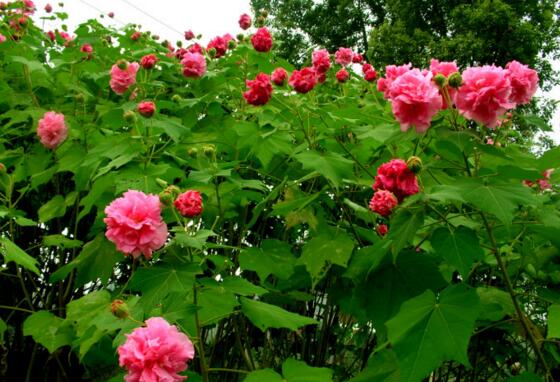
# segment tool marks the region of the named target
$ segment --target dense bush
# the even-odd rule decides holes
[[[1,287],[2,380],[16,381],[119,381],[128,372],[128,381],[174,381],[188,375],[190,381],[505,381],[560,380],[560,201],[557,191],[560,148],[553,149],[538,158],[511,138],[508,110],[529,100],[535,89],[536,73],[515,62],[508,67],[463,68],[463,84],[453,65],[433,62],[432,71],[390,66],[381,80],[372,66],[359,67],[359,58],[342,49],[331,58],[326,52],[313,54],[314,67],[297,70],[274,55],[273,40],[265,30],[243,36],[218,36],[204,49],[196,44],[177,50],[130,26],[117,32],[92,19],[71,33],[40,30],[28,16],[30,1],[1,5],[0,82],[0,251],[3,256]]]

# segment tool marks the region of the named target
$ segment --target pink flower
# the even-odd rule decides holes
[[[150,54],[143,56],[141,60],[141,66],[145,69],[152,69],[156,64],[158,60],[156,56],[153,54]]]
[[[301,93],[306,93],[313,89],[317,82],[316,73],[314,69],[309,67],[305,67],[300,70],[294,70],[288,82],[290,86],[292,86],[296,92]]]
[[[407,72],[411,69],[411,64],[407,64],[399,66],[391,65],[386,66],[386,70],[385,77],[380,78],[377,83],[378,92],[379,91],[384,93],[384,98],[387,99],[389,98],[389,90],[392,83],[395,80],[401,75]]]
[[[507,75],[510,81],[512,90],[510,96],[509,101],[520,105],[529,103],[537,90],[539,78],[537,72],[526,65],[524,65],[514,60],[510,62],[506,65]]]
[[[65,140],[68,134],[68,129],[65,123],[65,118],[63,114],[50,111],[44,114],[43,118],[39,120],[37,132],[41,142],[46,148],[55,149]]]
[[[320,74],[326,73],[329,69],[331,65],[329,53],[326,49],[320,49],[322,50],[317,50],[312,53],[312,64],[315,71]]]
[[[389,90],[389,95],[392,105],[392,110],[396,118],[400,123],[402,132],[408,130],[412,124],[418,133],[424,132],[429,128],[433,116],[442,108],[443,102],[439,90],[431,81],[432,76],[429,72],[425,75],[417,69],[413,69],[401,75],[393,81]]]
[[[363,59],[363,57],[362,55],[358,53],[354,53],[353,57],[352,58],[352,62],[355,63],[362,63]]]
[[[384,190],[377,190],[374,194],[369,204],[369,208],[373,211],[384,217],[389,216],[394,208],[398,205],[398,201],[396,197],[392,192]]]
[[[404,160],[400,159],[395,159],[381,165],[377,171],[377,175],[374,183],[372,187],[375,190],[385,190],[390,191],[401,201],[406,197],[418,193],[419,190],[416,176],[409,168]]]
[[[542,191],[549,189],[553,188],[552,187],[549,181],[545,179],[539,179],[537,182],[539,186]]]
[[[86,43],[82,45],[80,49],[81,52],[86,53],[90,56],[93,51],[93,47],[88,43]]]
[[[136,41],[140,39],[142,35],[140,31],[136,31],[131,35],[131,39],[134,41]]]
[[[136,83],[136,74],[139,68],[139,64],[135,62],[131,63],[126,63],[126,67],[122,69],[116,64],[112,66],[110,73],[111,75],[110,86],[114,92],[120,95],[127,91],[129,87]]]
[[[316,76],[317,82],[321,83],[321,84],[325,82],[327,77],[326,74],[327,73],[316,73]]]
[[[114,18],[114,12],[109,12],[107,15],[109,16],[107,17]]]
[[[188,51],[192,53],[196,53],[203,54],[203,50],[202,46],[197,43],[195,43],[193,44],[187,48],[187,52]]]
[[[243,93],[243,96],[249,104],[257,106],[266,104],[270,100],[272,92],[272,87],[269,76],[263,73],[259,73],[254,80],[247,80],[246,84],[249,90]]]
[[[466,69],[462,75],[463,83],[456,94],[454,98],[455,103],[460,112],[467,118],[486,125],[490,128],[495,128],[498,123],[498,117],[506,112],[506,110],[515,107],[514,103],[510,101],[511,90],[512,90],[507,71],[500,67],[486,65],[482,67],[474,67]]]
[[[181,63],[183,66],[183,70],[182,72],[185,77],[196,78],[200,78],[205,74],[206,70],[206,60],[204,56],[200,53],[196,53],[186,52],[183,56]]]
[[[288,76],[287,72],[284,68],[280,67],[275,69],[272,73],[271,78],[273,83],[278,86],[283,86]]]
[[[439,60],[435,59],[431,59],[430,66],[430,70],[435,77],[437,74],[441,74],[447,77],[453,73],[459,72],[459,70],[455,61],[451,62],[440,62]]]
[[[350,48],[346,48],[340,47],[336,53],[335,54],[335,62],[341,65],[346,66],[352,63],[353,58],[354,54],[352,50]]]
[[[107,216],[104,221],[107,226],[106,237],[116,244],[117,249],[126,255],[131,254],[134,258],[138,258],[142,253],[146,259],[151,259],[153,251],[162,247],[165,243],[167,236],[167,227],[161,216],[161,208],[158,196],[154,195],[147,195],[142,192],[134,190],[130,190],[124,193],[123,197],[116,199],[104,209]]]
[[[30,0],[23,0],[24,4],[27,10],[26,13],[31,14],[33,14],[34,13],[36,8],[34,2]]]
[[[46,4],[44,8],[45,12],[50,13],[51,13],[53,9],[51,5],[50,4]]]
[[[370,82],[374,81],[377,77],[377,72],[373,68],[369,70],[367,70],[364,74],[364,79],[369,82]]]
[[[154,317],[146,320],[146,326],[136,328],[131,333],[126,335],[126,342],[118,348],[119,360],[119,365],[127,369],[129,373],[124,377],[125,382],[178,382],[183,381],[188,377],[177,374],[187,369],[187,363],[195,357],[195,349],[188,336],[178,331],[177,327],[169,324],[166,320],[160,317]]]
[[[252,22],[251,17],[247,14],[242,14],[239,19],[239,25],[241,29],[246,30],[251,27]]]
[[[6,37],[4,35],[0,34],[0,43],[2,43],[6,41]]]
[[[273,44],[272,37],[270,33],[266,27],[263,27],[258,29],[256,33],[251,37],[251,42],[255,50],[259,52],[267,52],[271,49]]]
[[[377,232],[380,236],[385,236],[388,232],[388,226],[385,224],[381,224],[379,225],[378,226],[376,230]]]
[[[145,101],[140,103],[139,103],[137,107],[138,112],[143,116],[148,118],[153,116],[156,110],[156,107],[154,103],[150,101]]]
[[[368,63],[364,63],[362,66],[362,71],[364,74],[368,71],[374,69],[372,65]]]
[[[70,42],[75,38],[71,36],[71,35],[64,31],[58,31],[59,34],[62,39],[66,41],[66,43]]]
[[[193,34],[192,30],[189,30],[184,32],[184,38],[188,41],[194,39],[195,37],[194,32]]]
[[[56,40],[56,36],[54,32],[52,31],[47,31],[46,34],[51,41],[52,42],[54,42]]]
[[[490,145],[494,145],[494,140],[492,138],[488,137],[487,139],[486,137],[486,144]]]
[[[192,218],[197,216],[201,214],[203,210],[202,198],[199,192],[194,190],[189,190],[181,194],[180,194],[174,202],[174,205],[181,215],[187,217]]]
[[[229,39],[219,36],[217,36],[209,42],[207,46],[207,50],[214,48],[216,52],[215,56],[213,57],[218,58],[219,58],[223,56],[227,52],[228,44]]]
[[[349,75],[348,71],[344,68],[343,68],[338,71],[337,72],[335,75],[338,81],[341,83],[345,82],[349,79]]]

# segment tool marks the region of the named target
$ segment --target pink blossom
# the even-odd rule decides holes
[[[107,15],[109,16],[107,17],[114,18],[114,12],[109,12]]]
[[[194,39],[195,37],[194,32],[193,34],[192,30],[189,30],[184,32],[184,38],[189,41],[190,40]]]
[[[337,72],[335,75],[338,81],[341,83],[345,82],[349,79],[349,75],[348,71],[344,68],[343,68],[338,71]]]
[[[277,68],[272,72],[271,77],[273,83],[278,86],[283,86],[286,81],[288,76],[287,72],[284,68],[280,67],[278,68]]]
[[[358,53],[354,53],[352,60],[353,63],[362,63],[363,59],[363,57],[362,55]]]
[[[154,317],[146,320],[146,326],[134,329],[132,333],[126,335],[126,342],[118,348],[119,360],[119,365],[127,369],[129,373],[124,377],[125,382],[178,382],[183,381],[188,377],[177,374],[187,369],[187,363],[195,357],[195,349],[188,336],[178,331],[177,327],[169,324],[166,320],[160,317]]]
[[[154,67],[158,60],[156,56],[153,54],[150,54],[143,56],[141,60],[141,66],[145,69],[151,69]]]
[[[148,118],[153,116],[156,110],[156,107],[154,103],[150,101],[145,101],[140,103],[139,103],[137,107],[138,112],[143,116]]]
[[[466,69],[462,75],[463,82],[454,98],[455,103],[460,112],[467,118],[487,126],[492,129],[497,126],[500,115],[504,114],[509,109],[515,107],[515,103],[510,101],[511,90],[512,90],[507,71],[500,67],[486,65],[482,67],[474,67]]]
[[[329,53],[326,49],[320,49],[322,50],[317,50],[312,53],[312,64],[315,71],[320,74],[325,73],[328,71],[331,65]]]
[[[126,62],[126,66],[123,70],[117,65],[113,65],[110,72],[111,75],[110,86],[114,92],[118,94],[122,94],[128,90],[128,88],[136,83],[136,75],[139,68],[139,64],[135,62],[128,64]]]
[[[215,56],[213,57],[218,58],[219,58],[223,56],[227,52],[229,39],[226,38],[226,36],[217,36],[209,42],[207,46],[207,50],[214,48],[216,52]]]
[[[63,114],[50,111],[44,114],[43,118],[39,120],[37,132],[41,142],[46,148],[55,149],[65,140],[68,134],[68,129],[65,123],[65,118]]]
[[[45,12],[47,13],[51,13],[53,8],[52,7],[50,4],[46,4],[44,8]]]
[[[197,216],[201,214],[203,209],[202,197],[198,191],[193,190],[189,190],[181,194],[180,194],[174,202],[174,205],[181,215],[187,217],[192,218]]]
[[[64,31],[58,31],[59,34],[62,39],[66,41],[66,43],[70,42],[75,38],[68,33]]]
[[[254,80],[246,80],[246,84],[249,90],[243,93],[243,96],[249,104],[256,106],[264,105],[270,100],[272,92],[273,91],[269,76],[263,73],[259,73]]]
[[[238,22],[241,29],[246,30],[251,27],[252,22],[251,17],[247,14],[242,14],[240,17]]]
[[[537,90],[539,79],[537,72],[526,65],[524,65],[514,60],[510,62],[506,65],[507,75],[510,81],[512,90],[510,96],[509,101],[520,105],[529,103]]]
[[[385,236],[388,232],[388,226],[385,224],[381,224],[379,225],[378,226],[376,230],[377,232],[380,236]]]
[[[425,76],[419,69],[413,69],[401,75],[393,81],[389,90],[389,95],[395,117],[399,121],[402,131],[406,131],[413,125],[418,133],[424,132],[429,128],[433,116],[442,108],[443,102],[439,90],[431,81],[432,74],[428,72]]]
[[[183,66],[182,74],[186,77],[195,78],[199,78],[203,76],[206,72],[206,60],[204,56],[200,53],[196,53],[186,52],[183,56],[181,63]]]
[[[192,53],[196,53],[203,54],[203,49],[201,45],[197,43],[195,43],[193,44],[187,48],[187,52],[188,51]]]
[[[400,76],[405,73],[411,70],[411,64],[407,64],[399,66],[391,65],[386,66],[385,72],[385,77],[380,78],[377,83],[377,87],[379,91],[384,93],[384,98],[387,99],[389,98],[389,92],[392,82],[396,80]]]
[[[401,201],[406,197],[418,193],[419,189],[416,176],[408,166],[404,160],[400,159],[395,159],[381,165],[377,171],[377,175],[374,183],[372,187],[375,190],[385,190],[390,191],[397,196],[398,200]]]
[[[362,66],[362,73],[364,73],[364,74],[368,71],[373,69],[373,66],[372,65],[368,63],[364,63]]]
[[[258,29],[256,33],[251,37],[251,42],[255,50],[259,52],[267,52],[271,49],[273,44],[272,37],[270,33],[266,27],[263,27]]]
[[[89,55],[93,52],[93,48],[90,43],[84,43],[80,49],[81,52],[86,53]]]
[[[140,39],[142,35],[140,31],[136,31],[131,35],[131,39],[134,41],[136,41]]]
[[[292,86],[296,92],[301,93],[306,93],[313,89],[317,82],[316,73],[314,69],[309,67],[305,67],[300,70],[294,70],[288,82],[290,86]]]
[[[455,61],[451,62],[441,62],[436,59],[431,59],[430,66],[430,70],[435,77],[437,74],[441,74],[448,78],[452,73],[460,72]]]
[[[167,227],[161,216],[161,207],[159,198],[155,195],[147,195],[142,192],[134,190],[130,190],[124,193],[123,197],[118,198],[105,208],[105,214],[108,216],[103,220],[107,226],[106,237],[116,245],[117,249],[126,255],[131,254],[134,258],[138,258],[142,253],[146,259],[151,259],[153,251],[162,247],[165,243],[167,236]]]
[[[364,79],[369,82],[370,82],[374,81],[377,77],[377,72],[373,68],[369,70],[367,70],[364,74]]]
[[[384,190],[377,190],[374,194],[369,204],[369,208],[373,211],[384,217],[389,216],[394,208],[398,205],[398,201],[396,197],[392,192]]]
[[[0,34],[0,43],[2,43],[6,41],[6,37],[4,35]]]
[[[56,36],[54,32],[52,31],[47,31],[46,34],[51,41],[52,42],[54,42],[56,40]]]
[[[349,48],[340,47],[336,53],[335,54],[335,62],[341,65],[346,66],[352,63],[353,58],[354,54],[352,50]]]

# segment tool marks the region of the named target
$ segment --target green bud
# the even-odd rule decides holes
[[[446,84],[447,79],[443,74],[439,73],[433,79],[436,84],[441,88],[445,86]]]
[[[177,103],[181,101],[182,99],[182,97],[180,95],[176,94],[174,94],[171,99],[172,99],[173,102]]]
[[[260,15],[265,18],[267,18],[269,14],[268,10],[264,9],[261,9],[260,11]]]
[[[184,45],[183,44],[182,41],[178,40],[176,42],[176,46],[180,48]]]
[[[129,309],[128,305],[122,300],[119,299],[115,300],[111,303],[111,311],[112,313],[115,317],[123,319],[128,317],[129,315]]]
[[[130,110],[123,112],[123,117],[126,122],[131,123],[131,124],[136,122],[137,121],[137,117],[135,112],[131,110]]]
[[[123,59],[119,59],[117,62],[117,67],[122,70],[126,70],[127,69],[129,64],[128,63],[127,61]]]
[[[261,27],[264,25],[266,18],[261,15],[262,16],[258,16],[256,20],[256,26]]]
[[[209,145],[205,145],[203,148],[203,152],[206,157],[211,158],[215,155],[215,146],[211,144]]]
[[[216,56],[216,52],[217,53],[215,48],[209,48],[207,52],[210,57],[213,58]]]
[[[417,173],[420,172],[423,166],[422,161],[419,157],[415,156],[411,156],[407,161],[407,165],[413,173]]]
[[[157,41],[157,39],[158,41],[160,37],[158,36],[160,35],[153,35],[152,38]]]
[[[79,93],[74,96],[76,97],[74,97],[77,102],[82,103],[85,101],[85,97],[83,93]]]
[[[189,157],[194,158],[196,158],[198,155],[198,149],[193,147],[188,149],[188,153]]]
[[[237,45],[236,41],[232,39],[228,41],[228,49],[235,49]]]
[[[237,39],[240,43],[243,42],[245,37],[243,33],[238,33],[236,37]]]
[[[156,178],[156,183],[163,188],[169,187],[168,186],[168,185],[167,181],[164,180],[160,178]]]
[[[170,206],[173,204],[174,198],[171,192],[166,189],[161,192],[158,194],[161,204],[163,204],[165,206]]]
[[[449,86],[455,88],[459,88],[462,84],[462,78],[460,73],[456,72],[450,75],[448,79]]]

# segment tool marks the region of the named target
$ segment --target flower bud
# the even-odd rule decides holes
[[[121,59],[117,61],[117,67],[122,70],[126,70],[127,69],[129,64],[128,63],[126,60]]]
[[[260,15],[265,18],[267,18],[269,14],[268,11],[269,10],[263,9],[260,10]]]
[[[436,84],[441,88],[445,86],[447,78],[442,74],[440,73],[438,73],[433,79]]]
[[[64,7],[64,3],[63,2],[59,2],[58,5],[60,7]]]
[[[157,41],[157,39],[158,41],[160,37],[158,36],[160,35],[153,35],[152,38]]]
[[[407,161],[406,163],[407,165],[413,173],[417,173],[421,171],[422,167],[422,162],[420,158],[416,156],[411,156]]]
[[[2,174],[6,172],[6,168],[4,164],[2,163],[0,163],[0,174]]]
[[[74,98],[75,98],[76,102],[83,103],[85,101],[85,97],[83,93],[79,93],[77,94],[76,94]]]
[[[165,206],[170,206],[172,205],[175,198],[174,197],[171,192],[167,189],[166,189],[161,192],[158,194],[161,204],[163,204]]]
[[[181,101],[182,99],[182,97],[180,95],[176,94],[174,95],[173,95],[171,99],[172,99],[173,102],[177,103]]]
[[[206,145],[203,147],[203,151],[204,155],[208,157],[208,158],[212,158],[214,156],[215,152],[215,146],[213,145]]]
[[[156,178],[156,183],[163,188],[166,188],[168,185],[167,181],[164,180],[160,178]]]
[[[262,16],[257,17],[256,21],[256,25],[257,27],[261,27],[263,26],[265,22],[265,18],[261,15]]]
[[[461,86],[462,82],[462,78],[460,73],[456,72],[450,75],[448,79],[449,86],[454,88],[458,88]]]
[[[208,49],[208,51],[207,52],[210,57],[213,58],[215,57],[217,52],[216,53],[216,49],[212,47],[213,48]]]
[[[236,37],[237,39],[240,43],[243,42],[245,37],[243,33],[238,33]]]
[[[178,40],[176,42],[176,46],[180,48],[184,45],[183,44],[182,41]]]
[[[381,236],[383,237],[384,236],[388,233],[388,226],[385,224],[380,224],[376,229],[377,233]]]
[[[130,123],[134,123],[137,121],[137,117],[135,112],[131,110],[128,110],[124,112],[123,117],[126,122]]]
[[[5,10],[7,8],[7,4],[4,2],[0,2],[0,10]]]
[[[129,316],[129,310],[128,306],[123,300],[117,299],[118,300],[114,300],[111,304],[111,311],[112,313],[115,317],[123,319]]]
[[[236,48],[237,44],[235,40],[233,39],[228,41],[228,49],[230,49],[231,50]]]
[[[196,158],[198,155],[198,149],[193,147],[188,149],[188,153],[189,157],[194,158]]]

